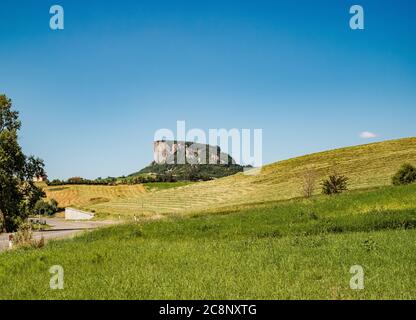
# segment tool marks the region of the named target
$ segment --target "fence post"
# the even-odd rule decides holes
[[[12,249],[13,247],[13,234],[10,234],[8,238],[9,240],[9,249]]]

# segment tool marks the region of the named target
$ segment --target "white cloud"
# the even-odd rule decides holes
[[[361,138],[366,139],[376,138],[378,135],[374,133],[367,131],[363,131],[365,132],[361,132],[360,135]]]

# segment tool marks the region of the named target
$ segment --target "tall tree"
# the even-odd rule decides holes
[[[38,176],[42,176],[45,174],[43,160],[31,156],[29,157],[25,156],[18,142],[18,132],[22,126],[19,120],[19,113],[12,110],[12,101],[5,95],[0,95],[0,232],[5,231],[9,232],[14,231],[33,209],[37,200],[44,196],[43,191],[34,184],[33,177]]]

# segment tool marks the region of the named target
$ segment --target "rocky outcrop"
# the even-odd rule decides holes
[[[221,152],[220,147],[197,143],[193,143],[180,141],[159,141],[154,141],[154,160],[156,164],[213,164],[226,165],[235,164],[235,161],[228,154]]]

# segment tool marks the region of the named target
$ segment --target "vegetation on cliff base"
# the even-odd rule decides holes
[[[162,178],[162,182],[185,181],[205,181],[232,175],[243,171],[244,167],[240,165],[236,164],[223,165],[217,164],[191,165],[192,164],[158,164],[154,162],[152,164],[144,168],[137,173],[130,175],[131,178],[143,176],[147,174]]]

